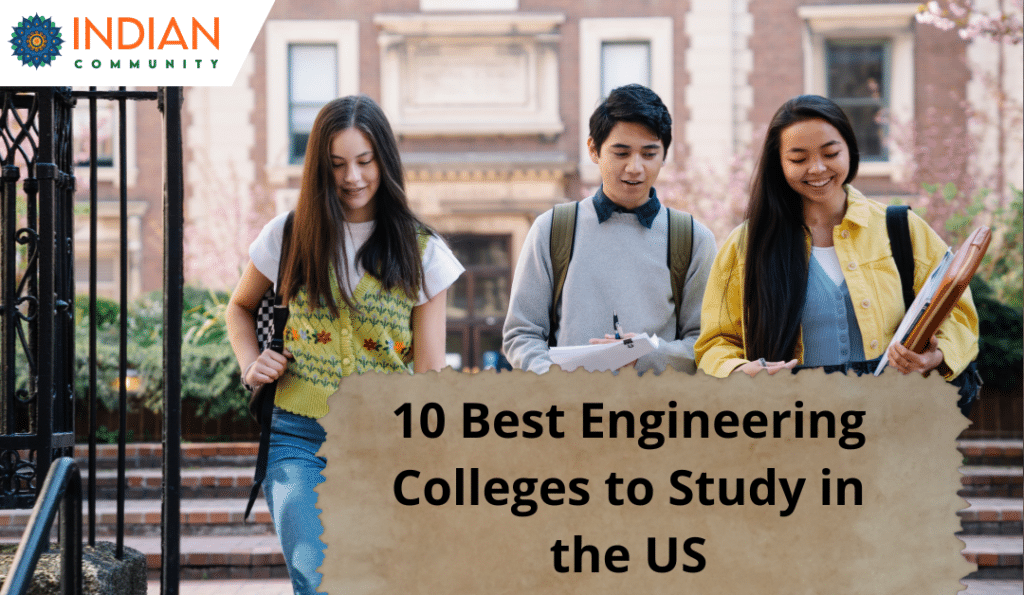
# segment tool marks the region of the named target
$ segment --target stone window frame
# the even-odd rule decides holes
[[[673,19],[669,17],[633,17],[629,18],[584,18],[579,21],[580,54],[579,73],[579,173],[583,184],[594,184],[600,181],[599,167],[591,161],[587,144],[590,116],[601,100],[601,49],[604,42],[633,41],[645,41],[650,44],[651,60],[651,87],[672,112],[674,104],[674,84]],[[671,161],[671,156],[667,155],[667,161]]]
[[[888,66],[890,85],[888,109],[892,123],[909,123],[913,121],[915,112],[914,18],[919,4],[896,3],[890,4],[804,6],[798,8],[798,15],[805,24],[802,33],[804,64],[804,92],[813,94],[826,95],[827,58],[826,43],[831,40],[885,39],[890,43],[891,61]],[[887,161],[861,161],[858,175],[890,178],[894,182],[900,181],[907,157],[896,144],[889,144]]]
[[[338,84],[337,97],[359,93],[359,41],[358,20],[268,20],[265,25],[266,43],[266,174],[269,182],[273,184],[285,184],[289,179],[302,177],[302,164],[289,164],[288,72],[288,49],[290,44],[334,44],[337,49],[337,78]]]

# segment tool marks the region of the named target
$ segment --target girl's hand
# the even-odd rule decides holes
[[[927,373],[936,368],[941,364],[944,358],[942,351],[938,349],[936,338],[932,336],[925,351],[919,355],[899,343],[894,344],[888,351],[889,364],[903,374],[914,372]]]
[[[287,367],[288,362],[293,356],[286,348],[283,353],[278,353],[270,349],[266,349],[246,369],[242,379],[245,385],[254,387],[272,382],[281,376]]]
[[[740,371],[747,374],[752,377],[756,375],[764,369],[769,375],[773,375],[784,369],[794,369],[799,360],[795,359],[787,361],[779,361],[769,362],[761,359],[759,360],[751,361],[736,368],[733,373]]]

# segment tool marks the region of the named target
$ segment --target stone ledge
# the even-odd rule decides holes
[[[115,558],[116,544],[109,542],[98,542],[95,547],[83,546],[82,563],[83,595],[145,595],[147,591],[146,558],[140,551],[125,547],[123,561]],[[61,575],[60,571],[61,561],[58,544],[53,543],[50,552],[42,554],[37,564],[32,584],[29,588],[28,595],[50,595],[60,592]],[[0,582],[5,580],[17,549],[14,545],[0,546]]]

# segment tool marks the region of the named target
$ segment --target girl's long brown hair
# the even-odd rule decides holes
[[[424,277],[417,238],[419,233],[433,233],[410,211],[405,191],[403,170],[394,134],[381,108],[370,97],[359,95],[336,99],[325,105],[317,115],[307,145],[300,193],[294,216],[290,247],[283,263],[280,293],[289,301],[302,289],[306,290],[311,307],[324,306],[335,316],[340,315],[339,305],[334,298],[334,287],[340,287],[340,294],[347,308],[355,308],[344,283],[348,270],[344,239],[344,210],[335,185],[330,153],[331,143],[335,135],[346,129],[355,128],[364,133],[372,146],[380,175],[380,183],[374,199],[375,223],[373,233],[355,257],[363,269],[376,278],[385,290],[400,289],[415,300]],[[336,285],[332,284],[332,270]]]

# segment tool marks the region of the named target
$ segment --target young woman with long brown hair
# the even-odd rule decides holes
[[[289,305],[289,320],[284,332],[285,354],[258,350],[254,328],[254,312],[262,296],[277,278],[286,213],[270,221],[250,247],[250,262],[230,300],[227,313],[228,334],[243,373],[243,382],[251,386],[278,380],[266,478],[263,486],[296,594],[316,593],[324,549],[314,487],[323,480],[324,459],[315,456],[326,435],[317,419],[327,413],[327,400],[347,375],[369,371],[400,372],[438,370],[445,366],[446,290],[464,270],[443,241],[413,215],[406,200],[403,171],[395,137],[380,107],[367,96],[349,96],[329,102],[317,115],[307,145],[301,188],[277,291]]]

